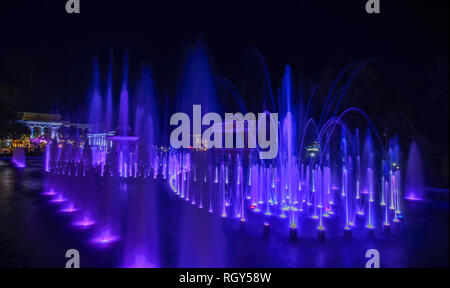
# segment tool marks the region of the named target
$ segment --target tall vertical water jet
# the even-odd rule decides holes
[[[182,111],[186,113],[192,113],[192,105],[198,104],[202,104],[202,113],[215,112],[217,113],[221,111],[217,102],[216,89],[214,82],[214,76],[209,61],[206,46],[200,38],[195,44],[188,55],[186,65],[184,71],[181,89],[181,93],[178,104],[177,111]]]
[[[92,133],[99,133],[101,130],[102,117],[103,113],[102,108],[102,99],[100,89],[100,75],[98,62],[95,58],[93,68],[93,81],[90,93],[89,114],[89,122],[92,126]]]
[[[418,145],[415,141],[411,143],[408,158],[406,175],[405,190],[405,198],[409,200],[425,200],[424,189],[424,179],[421,156]]]
[[[112,75],[113,60],[112,53],[110,55],[110,61],[108,70],[108,74],[106,90],[106,105],[105,120],[105,124],[106,132],[108,132],[112,131],[113,127],[113,93],[112,86],[113,82]]]

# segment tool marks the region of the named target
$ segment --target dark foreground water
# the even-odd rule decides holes
[[[394,227],[390,236],[377,231],[374,238],[368,237],[364,228],[353,231],[353,240],[345,240],[340,230],[333,231],[331,222],[325,241],[317,240],[314,221],[307,219],[302,223],[298,241],[293,243],[289,238],[287,225],[283,219],[274,220],[269,237],[262,236],[262,226],[251,224],[261,222],[258,215],[249,216],[248,224],[244,230],[236,219],[217,217],[176,198],[169,190],[165,182],[157,184],[157,211],[156,216],[159,228],[157,232],[159,260],[157,266],[164,267],[364,267],[366,261],[365,252],[369,249],[377,249],[380,253],[381,267],[448,267],[449,261],[448,245],[449,211],[448,193],[428,193],[429,201],[424,202],[406,203],[403,223]],[[81,267],[124,267],[129,250],[126,234],[133,230],[133,225],[146,225],[146,223],[124,224],[122,240],[103,247],[91,244],[93,228],[80,229],[73,226],[73,215],[60,212],[58,204],[48,202],[49,198],[42,195],[44,188],[45,178],[40,160],[28,160],[28,167],[20,170],[12,167],[7,160],[0,160],[0,267],[64,267],[66,262],[65,253],[67,249],[77,249],[80,253]],[[125,195],[124,208],[131,216],[133,209],[133,195]],[[200,226],[197,219],[203,219]]]

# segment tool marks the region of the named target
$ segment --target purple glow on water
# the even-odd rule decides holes
[[[92,243],[103,246],[113,243],[119,240],[119,237],[115,235],[113,235],[109,230],[102,232],[99,236],[95,237],[92,239]]]

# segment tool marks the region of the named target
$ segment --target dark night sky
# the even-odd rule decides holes
[[[436,113],[427,93],[433,85],[434,75],[428,72],[441,64],[445,68],[438,75],[448,75],[448,0],[427,1],[381,0],[382,14],[370,15],[365,12],[365,0],[327,1],[323,0],[305,1],[177,1],[173,0],[155,1],[127,1],[81,0],[81,15],[69,15],[64,12],[65,1],[31,1],[16,0],[2,2],[0,10],[0,25],[2,29],[0,45],[0,85],[7,84],[20,90],[20,100],[17,109],[47,112],[62,106],[78,106],[84,103],[91,76],[92,57],[99,56],[101,67],[106,68],[109,51],[114,47],[115,62],[119,63],[123,48],[129,48],[131,68],[144,61],[151,63],[159,90],[175,79],[188,41],[194,41],[200,34],[204,38],[213,60],[216,72],[235,82],[240,82],[242,65],[248,48],[257,47],[265,57],[275,88],[279,86],[285,64],[290,64],[296,76],[300,74],[315,79],[322,70],[329,68],[339,70],[352,61],[375,59],[380,66],[385,84],[405,89],[413,101],[422,104],[424,116]],[[439,115],[421,126],[432,125],[434,121],[448,120],[448,100]]]

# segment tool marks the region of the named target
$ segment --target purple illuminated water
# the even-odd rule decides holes
[[[425,200],[424,190],[424,186],[423,171],[422,162],[420,152],[418,146],[416,142],[412,142],[410,148],[408,158],[406,174],[405,187],[405,199],[416,201],[417,200]]]
[[[26,166],[26,160],[24,148],[18,147],[14,148],[14,149],[11,161],[15,167],[20,168],[25,168]]]
[[[124,246],[121,265],[128,267],[163,267],[159,248],[162,244],[159,235],[160,211],[166,209],[157,188],[162,183],[181,202],[177,209],[180,219],[174,241],[179,250],[176,267],[223,267],[227,257],[222,221],[234,221],[244,230],[248,227],[293,230],[300,235],[313,235],[326,233],[327,237],[336,238],[345,231],[379,233],[387,226],[403,222],[403,196],[413,190],[403,187],[406,174],[406,186],[414,188],[414,197],[422,197],[417,187],[424,187],[416,182],[421,177],[408,178],[422,173],[415,165],[411,164],[404,174],[398,137],[382,140],[369,116],[357,107],[339,108],[343,95],[360,66],[354,69],[349,80],[338,79],[328,93],[320,118],[313,118],[311,104],[317,88],[301,92],[293,80],[293,71],[287,65],[282,81],[281,89],[260,95],[264,100],[252,105],[259,111],[279,112],[278,155],[274,160],[259,160],[258,149],[237,148],[233,149],[206,149],[201,142],[195,149],[174,149],[166,144],[168,135],[160,135],[167,123],[160,121],[159,105],[151,71],[147,66],[143,68],[136,88],[130,90],[128,79],[128,60],[125,54],[118,118],[113,115],[111,67],[109,71],[104,102],[99,88],[90,94],[89,120],[92,128],[86,139],[76,138],[72,143],[53,140],[47,147],[45,166],[49,180],[47,191],[56,192],[50,201],[61,204],[60,212],[74,215],[73,225],[92,230],[91,245],[109,248],[119,242]],[[193,104],[202,104],[202,114],[221,111],[219,104],[235,100],[243,113],[247,112],[246,104],[232,84],[214,74],[204,44],[196,43],[188,55],[182,79],[176,93],[177,97],[171,105],[191,115]],[[410,151],[409,163],[419,163],[419,151],[413,146]],[[199,125],[200,131],[192,129],[191,136],[198,137],[208,127]],[[298,101],[298,95],[310,95],[305,108],[303,101]],[[359,118],[357,123],[347,123],[350,116]],[[272,89],[267,76],[264,89]],[[115,129],[112,122],[116,117],[119,123]],[[203,236],[213,230],[209,239]],[[101,86],[94,80],[94,87]],[[95,71],[95,79],[101,79]],[[193,119],[194,124],[202,119]],[[273,103],[269,108],[265,103]]]
[[[106,92],[106,98],[105,119],[105,125],[106,131],[112,131],[113,127],[113,108],[113,87],[112,89],[113,82],[112,75],[113,71],[112,60],[112,54],[111,52],[110,61],[110,62],[108,70],[108,74]]]

